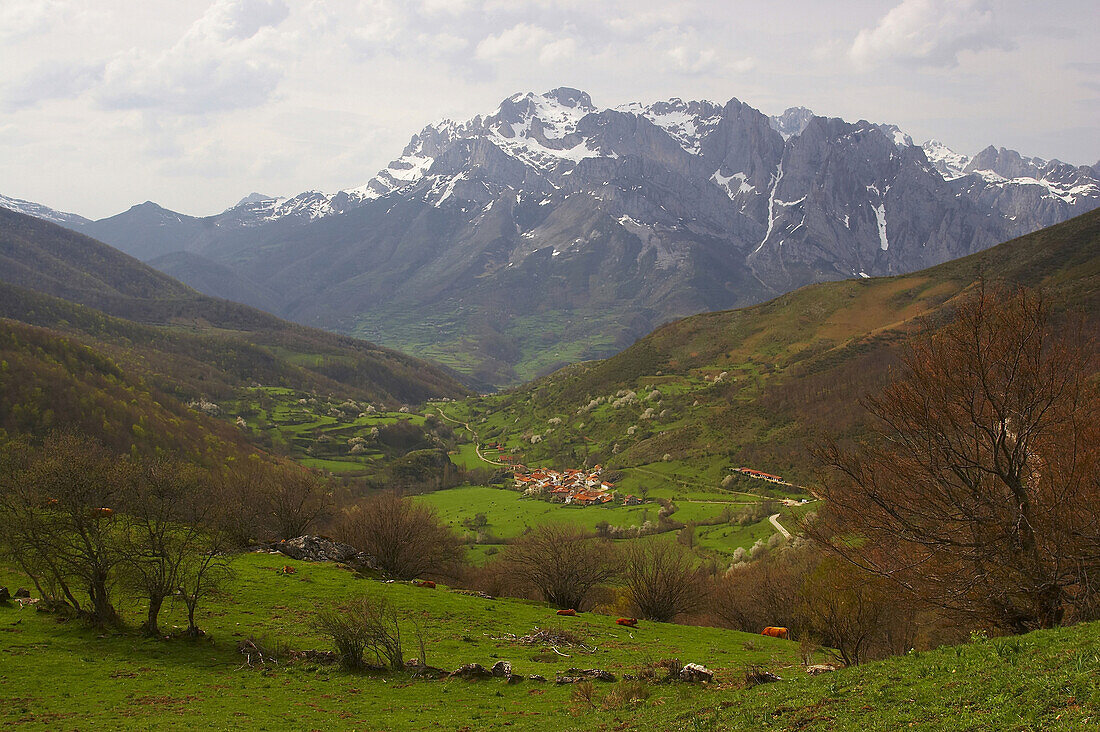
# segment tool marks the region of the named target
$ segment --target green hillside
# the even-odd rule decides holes
[[[49,223],[0,209],[0,316],[66,332],[162,379],[162,387],[188,399],[204,394],[219,398],[242,386],[258,383],[328,392],[395,405],[470,393],[463,385],[436,366],[369,343],[293,324],[246,306],[205,296],[104,244]]]
[[[811,678],[800,668],[797,643],[720,629],[644,622],[635,631],[616,626],[612,617],[589,614],[561,619],[542,603],[473,597],[444,588],[426,589],[359,578],[334,565],[297,562],[278,555],[249,554],[234,560],[235,577],[224,596],[207,603],[199,622],[208,635],[199,641],[141,639],[124,631],[103,632],[14,605],[0,608],[0,721],[20,729],[282,729],[755,730],[1084,730],[1100,714],[1100,625],[1094,624],[938,649]],[[422,627],[428,664],[450,670],[462,664],[510,661],[516,674],[546,676],[550,682],[418,680],[394,672],[350,673],[312,658],[294,660],[290,652],[328,648],[309,622],[330,602],[364,593],[385,597],[397,607],[401,622]],[[636,675],[666,659],[702,663],[717,674],[714,685],[596,683],[589,698],[572,685],[554,685],[555,676],[571,667],[604,669],[618,677]],[[584,645],[524,644],[517,639],[537,628],[569,631]],[[248,638],[279,650],[277,663],[263,664],[238,652],[238,644]],[[746,688],[745,673],[752,664],[780,675],[781,682]],[[0,585],[16,587],[26,579],[0,566]],[[180,606],[166,607],[165,623],[184,624]],[[417,656],[420,648],[411,631],[405,641],[405,658]]]
[[[669,461],[685,466],[677,481],[682,488],[702,481],[714,488],[713,475],[701,476],[708,466],[716,466],[718,476],[732,467],[746,466],[782,475],[797,484],[811,481],[814,472],[807,449],[814,434],[825,429],[842,437],[860,434],[864,417],[858,400],[882,387],[910,335],[936,319],[955,298],[975,287],[982,277],[1042,288],[1063,305],[1095,315],[1100,299],[1100,211],[1096,211],[971,256],[910,275],[812,285],[751,308],[697,315],[662,327],[616,356],[603,361],[572,365],[533,383],[493,397],[469,400],[453,409],[457,418],[470,421],[487,439],[503,441],[529,463],[598,461],[627,473],[641,466],[651,469]]]

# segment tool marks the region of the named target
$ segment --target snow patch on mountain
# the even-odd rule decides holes
[[[709,101],[697,101],[685,102],[677,97],[666,101],[645,105],[638,103],[630,103],[616,107],[617,111],[644,117],[667,132],[684,150],[693,155],[698,156],[702,154],[701,144],[706,135],[720,123],[722,118],[721,107]]]
[[[735,200],[737,195],[747,193],[755,193],[755,186],[747,182],[747,175],[743,172],[736,173],[730,176],[722,176],[720,170],[715,171],[711,178],[717,185],[725,191],[731,200]],[[731,181],[738,181],[736,186],[731,185]]]
[[[753,251],[752,255],[760,251],[768,240],[773,230],[775,222],[775,215],[776,193],[780,182],[783,176],[783,165],[782,161],[778,164],[776,173],[772,178],[768,206],[768,219],[766,232],[762,240]]]
[[[91,222],[87,218],[71,213],[59,211],[44,205],[16,198],[0,195],[0,207],[62,225],[80,225]]]
[[[771,127],[781,134],[784,140],[800,135],[815,115],[812,111],[804,107],[791,107],[784,111],[782,115],[769,117],[769,123]]]
[[[881,251],[887,251],[889,247],[889,243],[887,235],[887,223],[884,203],[879,203],[873,206],[877,222]]]
[[[883,124],[878,125],[878,127],[886,136],[892,140],[896,147],[900,148],[909,147],[914,147],[915,144],[911,137],[895,125]]]

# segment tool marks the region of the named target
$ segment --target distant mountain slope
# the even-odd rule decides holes
[[[227,267],[195,253],[184,251],[176,251],[148,260],[150,266],[172,277],[201,292],[218,298],[230,300],[270,312],[278,309],[278,299],[270,291]]]
[[[468,393],[462,385],[435,366],[373,344],[296,325],[244,305],[203,295],[102,243],[48,223],[10,211],[0,210],[0,284],[0,315],[45,327],[61,328],[114,350],[119,358],[145,362],[146,369],[179,386],[185,396],[258,382],[319,389],[395,404]]]
[[[75,226],[148,261],[179,250],[199,254],[203,260],[160,260],[174,275],[217,294],[234,276],[263,288],[274,298],[273,313],[296,321],[366,338],[450,365],[484,383],[503,385],[528,379],[570,362],[613,354],[661,323],[686,315],[758,303],[808,283],[911,272],[962,256],[1100,207],[1100,175],[1095,168],[1042,160],[991,147],[970,158],[931,140],[922,147],[894,125],[823,117],[798,107],[773,118],[734,98],[724,103],[676,100],[602,108],[580,89],[559,88],[543,94],[515,93],[490,114],[463,121],[443,120],[422,129],[395,160],[363,185],[329,194],[310,190],[288,199],[252,195],[224,213],[201,219],[183,216],[147,202],[109,219]]]
[[[521,388],[477,403],[473,416],[497,425],[532,461],[573,450],[616,467],[659,462],[666,453],[675,459],[724,454],[732,465],[747,465],[800,480],[811,480],[814,470],[806,449],[817,430],[857,436],[866,424],[858,399],[881,388],[912,331],[976,285],[980,278],[1041,287],[1064,306],[1085,311],[1094,330],[1100,332],[1100,211],[1095,211],[971,256],[908,275],[813,285],[745,309],[697,315],[663,326],[618,355],[604,361],[575,365]]]

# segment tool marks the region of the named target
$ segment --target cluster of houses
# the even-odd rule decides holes
[[[781,484],[787,484],[785,480],[781,477],[745,467],[735,469],[735,471],[751,478],[763,480],[774,483]]]
[[[513,479],[517,488],[526,496],[564,504],[584,506],[609,504],[619,499],[613,484],[602,480],[602,467],[598,464],[588,471],[569,469],[561,471],[549,469],[534,469],[529,471],[517,468],[513,475]],[[622,498],[622,505],[639,505],[642,501],[633,495]]]

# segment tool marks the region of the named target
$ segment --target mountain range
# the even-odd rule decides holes
[[[818,116],[801,107],[772,118],[735,98],[724,104],[679,100],[599,109],[583,91],[561,88],[542,94],[516,94],[504,100],[493,114],[461,122],[442,120],[419,131],[398,158],[363,185],[330,194],[310,190],[288,199],[252,194],[221,214],[196,219],[147,202],[97,222],[14,199],[0,199],[0,204],[80,231],[119,248],[209,294],[237,299],[297,322],[358,336],[451,366],[482,388],[514,384],[569,363],[617,353],[657,325],[689,314],[750,305],[814,282],[907,273],[972,253],[1100,207],[1100,166],[1075,166],[990,147],[969,158],[933,140],[919,146],[896,126]]]

